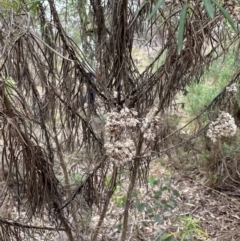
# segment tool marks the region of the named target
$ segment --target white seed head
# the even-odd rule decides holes
[[[236,93],[237,92],[237,88],[236,83],[233,83],[233,84],[227,87],[226,86],[226,91],[230,93]]]
[[[214,142],[216,142],[216,140],[222,137],[227,137],[235,135],[237,128],[237,127],[235,124],[233,117],[228,113],[221,111],[223,112],[220,112],[216,120],[216,121],[210,123],[209,128],[207,132],[207,136]]]

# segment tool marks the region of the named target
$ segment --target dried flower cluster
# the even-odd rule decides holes
[[[106,154],[110,159],[112,161],[116,163],[117,164],[123,164],[132,161],[133,157],[134,159],[135,151],[135,147],[134,143],[131,139],[127,139],[125,140],[121,140],[113,143],[107,142],[104,146],[106,150]]]
[[[222,137],[226,137],[233,136],[236,132],[237,126],[236,126],[233,118],[230,114],[223,111],[221,111],[217,119],[209,125],[209,128],[207,132],[207,136],[214,142],[216,142],[216,140]]]
[[[133,110],[130,110],[125,106],[120,113],[114,111],[107,114],[107,121],[105,126],[106,136],[108,139],[104,146],[105,147],[107,156],[114,162],[117,164],[123,164],[132,160],[135,154],[136,149],[133,141],[130,137],[128,133],[140,123],[135,117],[137,114],[137,112]]]
[[[107,121],[105,127],[105,128],[107,135],[111,140],[112,141],[117,141],[121,139],[125,133],[125,129],[128,127],[136,127],[138,123],[140,123],[135,117],[137,114],[137,112],[133,110],[130,110],[126,107],[124,107],[119,113],[115,111],[107,113],[106,118],[107,116]]]
[[[160,118],[154,115],[157,110],[153,109],[147,114],[146,118],[140,119],[142,120],[137,119],[137,112],[124,107],[120,112],[121,113],[114,111],[107,114],[107,121],[105,125],[106,142],[104,146],[106,150],[106,155],[114,162],[121,165],[128,162],[132,161],[134,157],[136,152],[136,148],[133,139],[137,136],[135,132],[139,131],[143,132],[143,136],[146,142],[154,141],[156,136],[160,125]]]
[[[226,87],[226,91],[229,93],[233,93],[233,94],[237,92],[237,87],[235,82],[234,84],[230,85],[232,86]]]
[[[156,137],[157,133],[157,131],[161,125],[161,118],[157,116],[154,114],[156,110],[157,109],[153,108],[142,121],[141,131],[144,133],[143,137],[148,141],[154,141]]]

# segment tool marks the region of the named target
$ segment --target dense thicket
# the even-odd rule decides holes
[[[216,59],[227,52],[230,46],[238,41],[238,34],[231,29],[221,12],[216,7],[213,20],[209,17],[201,0],[190,1],[186,18],[182,51],[178,54],[178,30],[180,14],[185,1],[165,1],[151,20],[147,19],[155,5],[155,1],[120,0],[60,1],[17,1],[1,3],[0,26],[1,57],[0,62],[1,78],[0,82],[1,118],[1,134],[2,158],[1,177],[2,207],[17,205],[20,218],[8,216],[10,211],[0,219],[0,240],[30,240],[35,235],[44,231],[60,230],[65,232],[68,240],[96,240],[116,186],[123,176],[130,180],[122,220],[121,241],[125,240],[128,227],[128,212],[131,202],[131,194],[138,179],[142,184],[148,175],[149,162],[155,157],[166,152],[169,132],[164,126],[164,114],[171,106],[176,95],[184,90],[186,86],[193,82],[198,82],[205,69]],[[116,142],[126,136],[133,140],[134,154],[128,162],[119,163],[110,158],[106,145],[109,137],[104,132],[104,124],[110,120],[105,118],[107,113],[127,113],[123,118],[136,119],[138,124],[130,126],[126,134],[122,129],[114,137]],[[143,45],[157,50],[156,58],[140,73],[133,57],[133,47]],[[156,136],[149,142],[145,135],[144,118],[148,117],[150,110],[154,110],[153,116],[161,115],[163,128],[158,128]],[[81,176],[73,185],[70,174],[77,168]],[[92,224],[91,219],[96,213],[100,214],[96,223]],[[134,109],[136,113],[129,114],[129,109]],[[220,102],[215,99],[213,105]],[[45,240],[50,240],[50,236],[46,236]],[[32,221],[27,226],[26,221]],[[13,198],[6,199],[7,195]],[[224,6],[229,11],[229,6]]]

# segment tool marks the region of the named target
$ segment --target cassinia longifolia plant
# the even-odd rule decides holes
[[[128,162],[132,161],[135,156],[136,152],[136,140],[138,131],[141,131],[143,133],[143,137],[145,144],[149,146],[149,142],[155,140],[157,132],[161,125],[161,118],[157,116],[154,116],[154,110],[150,111],[145,118],[141,119],[137,118],[138,113],[134,110],[124,107],[120,112],[114,111],[107,113],[107,120],[105,126],[106,142],[104,146],[106,150],[106,154],[115,164],[119,165],[123,165]]]
[[[232,136],[236,134],[237,127],[235,123],[234,119],[229,113],[222,111],[221,111],[218,116],[216,120],[211,122],[209,126],[209,128],[207,132],[207,136],[214,142],[215,142],[222,137],[227,137]],[[237,88],[236,83],[233,83],[233,84],[227,87],[226,88],[226,92],[231,95],[231,96],[237,92]]]
[[[221,111],[218,116],[218,118],[209,125],[209,128],[207,132],[207,136],[214,142],[215,142],[222,137],[227,137],[235,135],[237,128],[234,119],[229,113],[222,111]]]

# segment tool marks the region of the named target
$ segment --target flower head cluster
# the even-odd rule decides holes
[[[137,112],[133,110],[129,110],[126,106],[119,112],[114,111],[107,114],[107,121],[105,126],[106,136],[108,139],[103,147],[105,147],[107,156],[115,163],[124,163],[128,162],[132,160],[135,154],[135,146],[133,141],[130,137],[130,133],[132,129],[136,127],[140,122],[140,121],[135,118]]]
[[[137,114],[137,112],[133,110],[130,110],[126,107],[124,107],[120,112],[120,113],[115,111],[107,113],[107,121],[105,126],[105,130],[107,135],[112,141],[116,141],[122,138],[122,135],[125,134],[125,131],[127,127],[136,127],[138,123],[140,123],[135,117]]]
[[[123,164],[129,162],[134,158],[135,152],[135,147],[134,143],[131,139],[127,139],[125,140],[121,140],[112,143],[108,142],[103,146],[106,148],[106,154],[113,162]]]
[[[226,91],[229,93],[233,93],[233,94],[237,92],[237,90],[236,83],[232,84],[231,86],[227,87],[226,86]]]
[[[153,141],[155,138],[157,134],[157,131],[161,125],[161,118],[157,116],[155,116],[156,109],[154,108],[153,108],[142,121],[141,131],[144,133],[143,136],[147,141]]]
[[[233,118],[230,114],[223,111],[221,111],[216,120],[217,121],[211,122],[211,123],[207,132],[207,136],[214,142],[216,142],[217,139],[222,137],[226,137],[233,136],[236,132],[237,126],[236,126]]]
[[[105,131],[106,141],[104,146],[106,150],[106,154],[114,163],[122,165],[123,164],[132,161],[136,153],[136,147],[134,142],[134,138],[138,138],[137,131],[141,131],[146,142],[154,141],[156,137],[158,129],[162,126],[160,117],[155,116],[157,110],[153,108],[147,115],[146,118],[140,119],[137,118],[138,113],[136,111],[128,109],[129,108],[125,107],[119,112],[113,111],[107,114],[107,121],[105,125]]]

